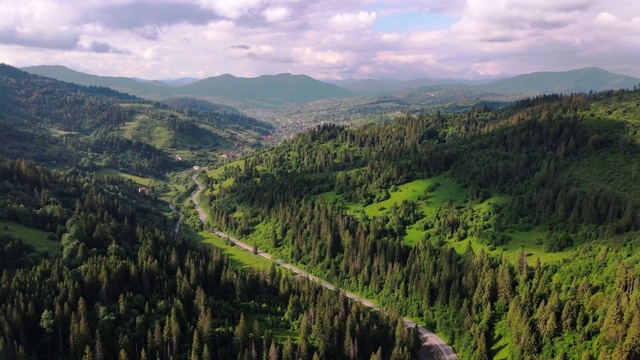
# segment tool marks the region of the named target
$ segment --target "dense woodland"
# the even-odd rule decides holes
[[[202,226],[187,208],[185,223],[178,233],[173,230],[177,217],[164,202],[140,192],[133,181],[96,176],[94,170],[110,167],[136,174],[163,175],[179,166],[170,153],[177,150],[193,153],[200,162],[242,140],[268,134],[273,128],[229,109],[194,99],[178,99],[167,104],[149,102],[104,88],[76,86],[29,74],[0,64],[0,221],[42,230],[57,251],[40,251],[19,236],[0,234],[0,359],[406,359],[414,357],[420,345],[415,332],[403,326],[400,315],[411,316],[443,336],[462,359],[510,358],[515,359],[632,359],[640,357],[640,256],[636,250],[640,242],[640,91],[611,91],[600,93],[541,96],[498,108],[486,103],[460,113],[405,114],[394,121],[352,128],[326,124],[227,167],[216,176],[200,175],[209,190],[203,195],[212,225],[255,241],[255,245],[348,289],[376,300],[386,312],[371,311],[305,279],[289,277],[274,266],[264,270],[238,267],[216,249],[197,243],[191,229]],[[371,216],[358,208],[390,199],[402,184],[438,176],[451,179],[461,200],[433,201],[439,183],[429,186],[417,200],[405,200]],[[538,240],[548,253],[564,253],[564,261],[534,261],[523,248],[514,260],[499,250],[511,242],[510,232],[543,229]],[[455,251],[452,245],[467,240],[484,250]],[[415,243],[406,242],[407,231],[416,229],[425,235]],[[126,135],[122,126],[137,122]],[[191,187],[175,197],[185,200]]]
[[[139,194],[132,185],[121,180],[96,179],[93,175],[77,175],[52,171],[25,161],[0,160],[0,221],[12,221],[50,232],[50,240],[60,243],[60,254],[36,253],[33,247],[19,239],[4,235],[0,237],[0,359],[244,359],[379,358],[408,359],[420,346],[415,332],[406,330],[398,317],[368,310],[303,278],[295,279],[284,275],[273,266],[267,272],[236,268],[216,250],[192,242],[187,235],[174,233],[172,219],[160,210],[163,206],[146,196]]]
[[[108,167],[139,175],[163,176],[166,172],[185,168],[185,164],[174,161],[176,152],[181,152],[188,164],[195,163],[201,165],[211,162],[215,163],[223,152],[237,150],[234,144],[241,141],[256,149],[262,146],[259,138],[272,132],[274,126],[240,114],[236,111],[201,100],[182,98],[167,103],[153,102],[117,92],[108,88],[77,85],[27,73],[7,65],[0,65],[0,154],[8,158],[23,158],[62,168],[78,167],[84,170],[95,170]]]
[[[210,205],[212,222],[222,228],[247,237],[271,225],[273,231],[263,234],[257,245],[350,289],[374,298],[387,307],[404,311],[446,336],[461,358],[486,359],[496,356],[512,358],[579,358],[628,359],[640,357],[640,299],[637,251],[640,210],[638,143],[640,137],[640,92],[633,90],[586,94],[542,96],[499,109],[477,108],[461,114],[409,114],[385,125],[366,125],[355,129],[325,125],[247,159],[243,165],[227,167],[219,177],[202,177],[211,189],[205,199]],[[350,204],[368,205],[388,198],[397,186],[413,180],[444,174],[455,179],[464,195],[464,204],[445,203],[430,217],[422,214],[415,202],[405,201],[379,216],[350,212]],[[469,238],[493,249],[509,242],[508,229],[528,230],[536,227],[547,229],[543,241],[546,251],[553,252],[574,248],[561,263],[530,263],[524,248],[514,261],[482,251],[458,253],[446,244]],[[408,246],[403,239],[407,227],[419,225],[426,235],[415,246]],[[473,207],[497,196],[505,201],[494,203],[488,213],[480,214]],[[335,191],[336,197],[329,202],[321,194]]]

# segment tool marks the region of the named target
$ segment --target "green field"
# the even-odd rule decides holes
[[[49,130],[52,136],[57,137],[68,135],[74,135],[78,134],[78,132],[74,132],[66,131],[54,128],[49,128]]]
[[[120,128],[120,133],[123,137],[128,139],[132,139],[135,131],[138,127],[139,123],[143,118],[141,117],[144,115],[139,115],[135,117],[133,121],[127,122],[123,125]]]
[[[11,222],[0,222],[0,234],[8,234],[16,238],[21,238],[24,242],[34,246],[37,252],[41,252],[46,251],[53,254],[58,252],[58,243],[47,239],[48,233],[44,231],[23,226],[19,224]]]
[[[149,186],[154,179],[141,177],[134,175],[121,172],[115,169],[109,168],[104,168],[95,172],[96,176],[123,177],[121,178],[127,179],[144,186]]]
[[[170,134],[169,130],[161,126],[159,126],[153,121],[149,121],[146,115],[141,114],[136,116],[132,121],[127,122],[119,128],[119,132],[124,138],[131,139],[137,139],[150,144],[158,148],[165,148],[169,146]]]
[[[253,267],[259,269],[268,269],[272,263],[271,261],[235,245],[232,246],[228,244],[226,240],[214,234],[202,230],[198,235],[201,241],[219,248],[223,254],[227,255],[235,265],[243,267]]]
[[[390,211],[393,204],[399,205],[404,201],[415,201],[426,218],[435,216],[437,209],[450,201],[455,205],[464,205],[466,201],[466,191],[452,178],[447,173],[439,176],[427,179],[420,179],[398,186],[396,190],[389,193],[389,198],[383,201],[363,206],[351,203],[344,204],[350,214],[364,213],[369,217],[380,216]],[[515,260],[521,248],[526,252],[529,264],[534,265],[538,258],[543,262],[553,262],[560,261],[565,258],[570,250],[554,253],[544,252],[544,245],[537,240],[547,235],[545,229],[538,228],[526,231],[507,230],[507,234],[513,239],[509,244],[492,249],[488,246],[477,242],[473,237],[460,241],[449,241],[450,245],[459,253],[464,253],[470,240],[473,250],[477,253],[482,250],[488,253],[497,254],[504,253],[510,260]],[[506,196],[496,195],[472,207],[478,215],[491,211],[494,204],[504,204],[509,200]],[[425,235],[426,231],[419,229],[417,225],[407,227],[404,239],[405,243],[412,246],[418,243]],[[329,203],[342,201],[341,197],[334,190],[317,195]],[[491,218],[488,223],[493,225],[495,219]]]
[[[211,178],[215,179],[220,177],[223,173],[226,167],[233,167],[238,166],[243,167],[245,161],[243,160],[237,160],[221,166],[207,171],[207,175]]]
[[[512,230],[505,232],[513,238],[507,245],[500,246],[493,250],[488,246],[477,242],[470,239],[466,239],[462,241],[451,242],[452,247],[459,253],[463,253],[466,249],[469,241],[472,241],[471,246],[476,254],[482,251],[494,254],[504,254],[514,263],[521,248],[527,256],[527,260],[530,265],[534,265],[539,258],[542,263],[555,262],[560,261],[570,253],[571,248],[565,250],[561,252],[557,252],[553,253],[544,251],[544,245],[537,242],[537,238],[542,237],[546,235],[546,230],[539,228],[535,228],[528,231],[514,231]]]

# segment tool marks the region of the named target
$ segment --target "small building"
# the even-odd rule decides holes
[[[193,166],[193,170],[197,170],[196,171],[200,170],[200,166]]]
[[[183,159],[180,155],[176,155],[175,158],[177,161],[182,161]]]
[[[140,194],[149,195],[149,192],[147,188],[145,187],[141,187],[137,189]]]

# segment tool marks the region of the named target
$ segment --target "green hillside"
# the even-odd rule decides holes
[[[616,74],[609,72],[599,68],[584,68],[575,70],[562,72],[540,72],[516,76],[512,78],[505,79],[490,83],[476,86],[473,88],[479,91],[498,93],[517,93],[540,94],[563,93],[567,94],[572,93],[609,90],[626,89],[631,89],[640,84],[640,79],[628,76]]]
[[[92,86],[107,87],[121,92],[143,97],[148,99],[159,100],[171,95],[171,90],[169,86],[159,82],[141,82],[131,78],[123,77],[114,77],[93,75],[80,72],[58,65],[42,65],[38,66],[26,67],[21,69],[32,74],[44,76],[66,82],[87,86]]]
[[[296,104],[310,102],[315,100],[331,98],[340,98],[352,96],[350,92],[337,86],[321,82],[304,75],[293,75],[289,74],[267,75],[254,78],[241,78],[226,74],[201,80],[183,86],[171,86],[158,82],[141,82],[131,78],[96,76],[75,71],[62,66],[52,66],[45,65],[23,68],[27,72],[81,85],[106,87],[145,98],[155,100],[187,96],[232,104],[241,105],[246,108],[271,108],[286,104]]]
[[[194,96],[202,96],[231,99],[237,102],[253,103],[256,108],[261,103],[275,106],[290,103],[305,103],[320,99],[350,97],[350,92],[337,86],[321,82],[304,75],[279,74],[275,75],[266,75],[255,78],[240,78],[226,74],[220,76],[207,78],[180,88],[185,93]]]
[[[0,119],[1,132],[0,155],[16,158],[24,158],[64,167],[79,167],[95,171],[102,167],[114,167],[128,173],[163,175],[167,170],[190,167],[194,164],[216,163],[224,152],[249,152],[261,146],[261,136],[272,134],[273,126],[241,114],[224,106],[218,107],[208,102],[180,100],[172,105],[148,101],[102,87],[77,85],[27,73],[3,64],[0,69]]]
[[[640,194],[637,183],[640,166],[640,91],[610,91],[586,95],[547,95],[518,102],[501,110],[477,109],[461,114],[404,115],[389,123],[351,128],[326,125],[302,134],[274,148],[250,157],[243,163],[201,175],[210,187],[204,198],[215,226],[230,231],[280,258],[297,263],[347,289],[375,298],[384,307],[401,309],[435,329],[453,344],[460,358],[633,358],[640,353],[640,344],[633,331],[640,320],[637,290],[639,254],[634,250],[640,243]]]
[[[26,161],[0,158],[0,322],[0,359],[88,359],[138,359],[152,358],[193,359],[231,359],[257,357],[264,358],[323,357],[341,359],[357,352],[368,358],[378,354],[395,352],[408,359],[420,346],[414,333],[405,330],[400,320],[389,314],[372,311],[306,279],[291,277],[277,269],[273,263],[260,271],[235,266],[235,253],[231,250],[221,250],[193,241],[189,230],[173,232],[176,216],[167,213],[165,204],[136,190],[139,185],[114,177],[99,177],[52,170]],[[332,346],[324,340],[328,335],[349,346]],[[312,333],[306,325],[314,322],[318,323]]]

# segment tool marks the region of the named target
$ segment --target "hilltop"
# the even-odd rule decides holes
[[[150,82],[146,81],[142,82],[132,78],[99,76],[82,73],[60,66],[41,65],[43,66],[27,67],[23,71],[60,80],[84,85],[103,86],[144,98],[156,100],[182,96],[196,97],[216,102],[220,102],[246,108],[271,108],[286,104],[299,104],[321,99],[334,98],[340,98],[352,96],[350,92],[335,85],[327,84],[303,75],[282,74],[274,75],[266,75],[254,78],[245,78],[237,77],[227,74],[200,80],[182,85],[178,82],[170,85],[159,81]]]
[[[388,93],[409,89],[421,90],[466,88],[479,94],[491,93],[506,94],[526,94],[531,95],[561,93],[565,94],[582,92],[627,89],[631,89],[640,83],[640,79],[628,76],[612,73],[596,67],[592,67],[567,71],[549,72],[538,72],[510,77],[497,80],[472,81],[463,79],[434,79],[426,78],[410,80],[380,79],[353,80],[348,82],[338,82],[339,85],[355,93],[365,95]]]

